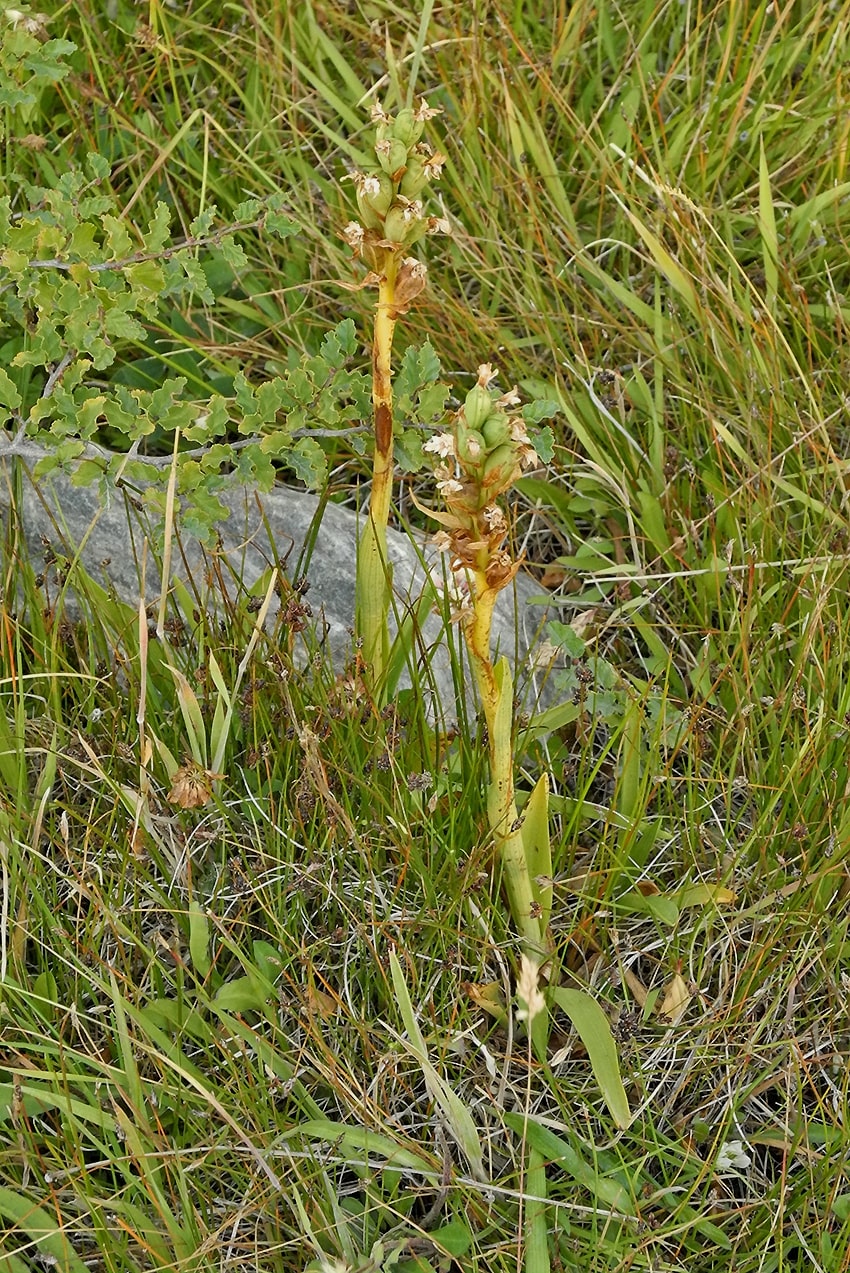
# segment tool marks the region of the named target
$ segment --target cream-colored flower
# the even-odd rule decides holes
[[[454,435],[444,432],[435,435],[423,444],[423,451],[434,454],[442,458],[449,458],[455,456],[456,452]]]
[[[451,475],[441,479],[437,483],[437,488],[441,495],[446,499],[453,495],[460,494],[463,490],[463,484]]]
[[[516,385],[496,400],[496,406],[504,408],[506,407],[519,405],[521,399]]]
[[[518,1020],[531,1022],[536,1015],[545,1010],[545,1000],[538,987],[539,965],[525,955],[521,955],[520,973],[517,983],[516,993],[518,1001],[524,1006],[519,1009],[516,1014]]]
[[[344,240],[354,251],[359,251],[363,245],[365,234],[363,227],[357,222],[352,220],[346,224],[341,233]]]
[[[4,15],[9,23],[14,27],[20,27],[28,33],[38,35],[45,31],[49,19],[48,15],[42,13],[28,14],[16,9],[10,8],[4,10]]]
[[[477,370],[477,383],[485,388],[498,376],[498,372],[490,363],[480,364]]]
[[[483,509],[481,515],[484,522],[485,526],[490,533],[507,531],[507,521],[503,510],[497,505],[489,505]]]
[[[446,158],[441,152],[436,151],[425,160],[423,166],[424,171],[428,180],[436,180],[440,177],[443,168],[446,162]]]

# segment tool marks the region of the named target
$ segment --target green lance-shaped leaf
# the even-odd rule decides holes
[[[539,918],[541,929],[545,934],[550,922],[553,898],[551,853],[548,810],[549,788],[548,774],[544,773],[537,782],[525,806],[522,827],[522,840],[535,898],[541,909]]]
[[[626,1094],[621,1078],[616,1048],[608,1019],[597,1001],[584,991],[554,986],[551,991],[552,999],[569,1017],[587,1051],[593,1072],[609,1110],[617,1125],[625,1130],[631,1123],[631,1115]]]
[[[420,1032],[402,970],[397,955],[393,951],[390,955],[391,977],[401,1017],[409,1038],[409,1048],[421,1067],[429,1095],[439,1107],[456,1142],[464,1154],[476,1179],[483,1181],[487,1179],[483,1164],[482,1148],[476,1127],[467,1108],[430,1062],[423,1036]]]

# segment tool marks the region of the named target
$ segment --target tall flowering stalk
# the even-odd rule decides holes
[[[552,889],[544,880],[550,874],[547,807],[548,786],[544,775],[528,802],[523,820],[519,818],[515,799],[513,745],[513,682],[506,658],[493,665],[490,648],[493,611],[498,594],[511,583],[519,568],[506,548],[508,521],[498,502],[525,469],[539,462],[521,417],[508,412],[520,402],[515,388],[497,398],[489,387],[495,373],[487,363],[478,368],[478,379],[452,423],[451,430],[439,433],[426,442],[424,450],[434,456],[437,486],[446,506],[446,512],[428,511],[444,528],[435,535],[436,545],[447,554],[453,585],[453,617],[461,624],[480,694],[488,733],[490,780],[487,804],[489,822],[501,861],[504,886],[514,920],[528,952],[540,962],[547,954],[546,937]]]
[[[392,498],[394,429],[392,391],[392,349],[395,325],[427,284],[427,267],[408,252],[427,233],[449,233],[445,218],[426,215],[421,197],[429,182],[439,176],[445,158],[421,140],[425,122],[439,113],[422,101],[418,109],[406,108],[393,117],[378,106],[373,107],[375,167],[352,174],[360,218],[345,225],[342,237],[370,269],[361,285],[378,287],[373,332],[373,380],[374,444],[372,484],[367,518],[358,546],[355,622],[370,687],[380,693],[387,666],[389,643],[387,624],[391,597],[391,579],[386,547],[386,533]]]

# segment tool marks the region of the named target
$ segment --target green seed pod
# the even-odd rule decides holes
[[[457,436],[458,456],[463,464],[477,468],[484,460],[486,455],[486,445],[482,435],[479,431],[463,429],[463,438]]]
[[[489,453],[511,441],[511,428],[508,416],[503,411],[494,411],[482,427],[482,432]]]
[[[408,157],[408,149],[404,144],[396,139],[387,139],[386,141],[377,145],[375,149],[378,160],[384,172],[391,176],[406,168]]]
[[[384,237],[388,240],[401,244],[407,243],[409,233],[414,227],[416,223],[405,217],[403,208],[398,204],[393,204],[387,213],[384,222]]]
[[[405,173],[401,180],[400,191],[406,198],[413,199],[419,195],[427,183],[428,179],[428,174],[425,166],[424,157],[414,152],[409,156]]]
[[[493,400],[488,390],[481,385],[477,383],[469,392],[466,397],[463,409],[467,427],[473,430],[481,430],[485,422],[493,411]]]
[[[409,108],[401,110],[395,118],[392,127],[392,135],[408,149],[414,145],[422,135],[424,124],[416,120],[413,110]]]
[[[493,495],[507,489],[519,474],[519,464],[514,447],[509,444],[503,444],[490,454],[485,461],[482,474],[482,484],[488,487]]]

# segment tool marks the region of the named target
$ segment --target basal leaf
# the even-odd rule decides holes
[[[551,998],[569,1017],[587,1051],[592,1069],[614,1121],[620,1128],[627,1128],[631,1122],[631,1114],[620,1074],[618,1055],[608,1019],[598,1002],[589,994],[581,990],[553,987],[551,991]]]

